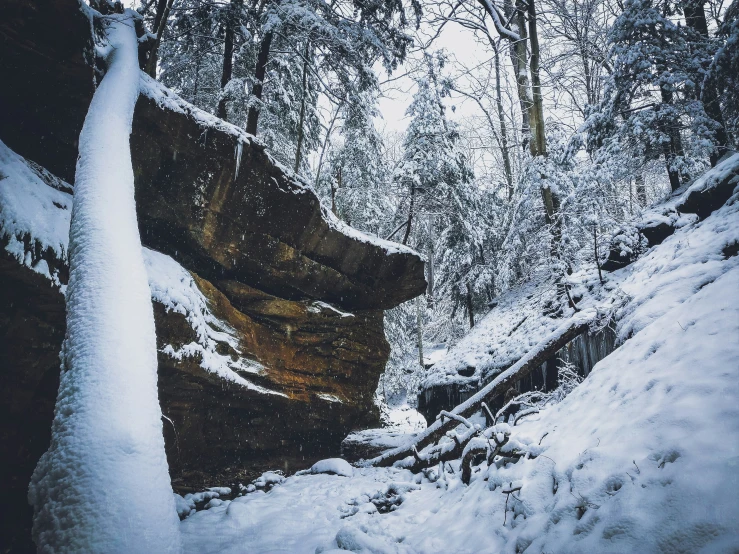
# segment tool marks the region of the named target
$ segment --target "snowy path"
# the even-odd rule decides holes
[[[133,11],[107,18],[105,54],[108,70],[93,98],[81,133],[69,241],[70,278],[67,293],[67,334],[63,351],[63,369],[49,451],[40,460],[28,494],[35,508],[34,535],[43,552],[176,552],[181,549],[177,519],[166,461],[157,388],[157,357],[152,304],[137,224],[129,140],[134,107],[139,93],[138,44],[132,21]]]

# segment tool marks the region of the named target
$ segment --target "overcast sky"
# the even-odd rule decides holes
[[[390,131],[404,131],[408,124],[408,119],[404,114],[412,99],[415,89],[412,79],[408,77],[403,77],[384,88],[385,96],[380,99],[379,108],[383,118],[377,122],[378,128]],[[469,67],[485,61],[478,56],[479,48],[474,39],[472,31],[463,28],[457,24],[451,23],[445,27],[440,35],[431,46],[430,51],[445,50],[451,58],[455,58],[462,61]],[[473,102],[452,96],[447,102],[448,108],[454,106],[455,111],[447,110],[447,115],[451,120],[477,112]],[[393,77],[397,77],[406,73],[413,60],[412,58],[407,64],[396,71]],[[386,80],[384,72],[380,74],[380,80]],[[420,52],[413,57],[418,60]]]

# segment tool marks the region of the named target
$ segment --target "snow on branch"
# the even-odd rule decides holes
[[[503,37],[511,41],[520,41],[521,39],[520,35],[514,32],[501,21],[500,15],[497,9],[490,0],[478,0],[485,10],[490,16],[498,33]]]
[[[389,466],[411,455],[413,449],[428,445],[436,441],[459,424],[459,420],[451,416],[468,417],[481,409],[484,401],[492,399],[505,392],[519,380],[527,375],[576,337],[586,331],[597,315],[595,310],[584,310],[563,323],[553,332],[533,348],[515,364],[498,376],[469,399],[456,407],[445,417],[441,417],[415,438],[411,443],[391,450],[378,457],[364,462],[369,466]]]

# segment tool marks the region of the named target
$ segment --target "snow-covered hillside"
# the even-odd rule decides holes
[[[476,465],[469,487],[460,482],[460,461],[448,463],[441,478],[437,468],[415,475],[399,468],[358,468],[352,478],[329,475],[293,475],[267,493],[259,490],[191,515],[181,523],[186,549],[191,552],[330,552],[334,549],[374,553],[593,552],[739,552],[739,403],[739,193],[735,193],[729,202],[702,222],[689,222],[630,266],[608,275],[602,288],[595,273],[584,271],[578,276],[589,303],[612,305],[621,346],[595,366],[588,378],[559,404],[548,407],[512,429],[512,438],[542,446],[541,455],[500,466]]]

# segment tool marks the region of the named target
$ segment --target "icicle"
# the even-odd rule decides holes
[[[235,152],[236,166],[235,171],[234,182],[238,178],[243,148],[243,144],[240,138],[237,138],[237,143],[235,148]]]

